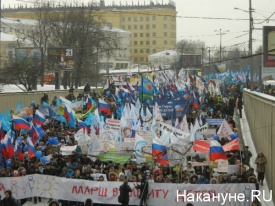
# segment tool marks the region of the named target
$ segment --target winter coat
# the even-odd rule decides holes
[[[120,187],[120,189],[119,187],[121,199],[123,203],[128,203],[129,201],[129,192],[133,191],[132,190],[128,184],[123,183]]]
[[[2,206],[17,206],[17,204],[14,198],[12,197],[10,198],[4,198],[2,201]]]
[[[256,163],[257,165],[256,169],[257,173],[262,173],[266,171],[265,168],[265,164],[267,163],[267,159],[264,157],[257,157],[255,161],[255,165]]]

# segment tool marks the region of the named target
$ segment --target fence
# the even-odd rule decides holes
[[[244,108],[245,112],[249,126],[252,138],[257,152],[261,151],[265,154],[267,158],[266,173],[267,182],[270,190],[275,191],[275,178],[274,174],[275,168],[275,126],[274,128],[275,120],[275,97],[271,97],[271,96],[256,92],[251,92],[248,90],[243,91]],[[273,192],[273,199],[275,198],[275,194]]]
[[[50,104],[54,97],[54,96],[58,96],[56,97],[62,96],[64,97],[68,95],[69,94],[68,90],[54,90],[50,91],[38,91],[28,92],[8,93],[0,93],[0,112],[5,113],[6,109],[16,109],[17,107],[18,102],[21,102],[23,106],[24,107],[25,107],[29,106],[32,101],[35,101],[35,103],[39,103],[40,104],[41,99],[44,93],[47,93],[49,97],[49,102]],[[83,90],[74,90],[74,93],[76,97],[80,92],[83,92]]]

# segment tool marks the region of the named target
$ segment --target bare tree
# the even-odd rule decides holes
[[[31,62],[29,61],[23,61],[19,62],[15,62],[9,65],[5,66],[3,70],[1,75],[5,76],[5,79],[6,83],[12,83],[16,85],[19,88],[24,91],[30,91],[32,90],[33,82],[40,76],[41,70]]]
[[[94,76],[94,80],[98,80],[98,72],[99,67],[98,63],[100,58],[103,54],[111,55],[114,50],[118,49],[119,45],[117,35],[115,32],[111,32],[107,30],[102,29],[102,23],[104,24],[103,20],[100,19],[96,21],[93,15],[93,8],[83,7],[62,7],[62,8],[54,10],[54,14],[51,15],[49,23],[49,28],[52,32],[51,44],[57,46],[67,46],[76,48],[77,53],[74,67],[75,67],[74,71],[75,85],[76,87],[80,85],[81,81],[81,77],[87,77],[87,74]],[[92,65],[97,65],[93,68]],[[89,69],[92,67],[92,70]]]

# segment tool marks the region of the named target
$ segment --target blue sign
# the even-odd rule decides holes
[[[207,123],[210,125],[221,125],[224,119],[215,119],[207,118],[206,120],[206,124]]]

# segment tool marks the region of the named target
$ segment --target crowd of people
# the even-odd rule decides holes
[[[26,151],[24,160],[20,160],[18,157],[14,156],[10,165],[0,168],[0,177],[16,177],[34,174],[52,175],[66,178],[79,179],[83,179],[91,181],[104,181],[104,175],[106,175],[108,181],[121,181],[120,194],[118,201],[125,206],[129,204],[129,193],[133,189],[129,187],[128,182],[134,182],[136,188],[140,190],[140,205],[146,205],[150,183],[200,184],[249,183],[254,183],[257,190],[263,183],[267,159],[261,151],[254,162],[255,166],[250,164],[250,160],[252,156],[248,146],[245,146],[243,150],[227,152],[228,162],[231,165],[239,165],[239,170],[234,174],[219,173],[209,166],[194,166],[191,157],[187,157],[187,165],[178,170],[173,167],[159,166],[157,168],[155,163],[149,163],[137,164],[134,160],[124,164],[116,164],[110,161],[106,162],[102,162],[98,159],[94,161],[87,154],[83,154],[74,137],[79,128],[71,128],[57,121],[49,123],[49,121],[41,126],[45,132],[44,136],[36,146],[37,150],[42,152],[43,156],[52,155],[51,161],[44,164],[37,158],[29,158]],[[242,119],[242,95],[240,88],[227,85],[221,87],[222,95],[215,95],[206,91],[201,101],[200,109],[193,108],[190,104],[190,111],[187,115],[187,121],[189,125],[195,124],[195,119],[200,115],[203,122],[207,118],[211,118],[226,119],[228,123],[232,125],[232,129],[238,133],[237,125],[234,120],[238,115]],[[108,103],[115,118],[119,118],[116,112],[118,104],[112,97],[95,91],[91,91],[90,87],[87,83],[82,94],[81,93],[75,98],[73,88],[70,89],[69,94],[66,98],[71,101],[84,99],[88,93],[96,102],[101,97]],[[28,201],[33,201],[35,205],[42,200],[39,196],[32,199],[27,199],[15,200],[10,190],[5,191],[5,197],[2,202],[2,206],[17,205],[22,205]],[[75,206],[102,205],[105,204],[93,204],[91,200],[87,200],[86,203],[61,200],[55,200],[49,199],[49,205]],[[77,148],[73,155],[67,156],[63,156],[59,153],[60,145],[77,145]],[[46,93],[41,99],[41,104],[45,102],[55,107],[57,103],[57,96],[51,102]],[[60,143],[57,147],[48,143],[48,137],[57,137]],[[224,137],[218,140],[223,145],[231,141],[229,137]],[[91,176],[96,173],[102,174],[97,180]],[[33,105],[34,112],[40,105]],[[112,116],[102,113],[106,118]],[[219,126],[210,127],[218,130]],[[27,133],[22,137],[27,139]],[[84,107],[83,114],[87,111]],[[255,205],[260,203],[252,203]]]

